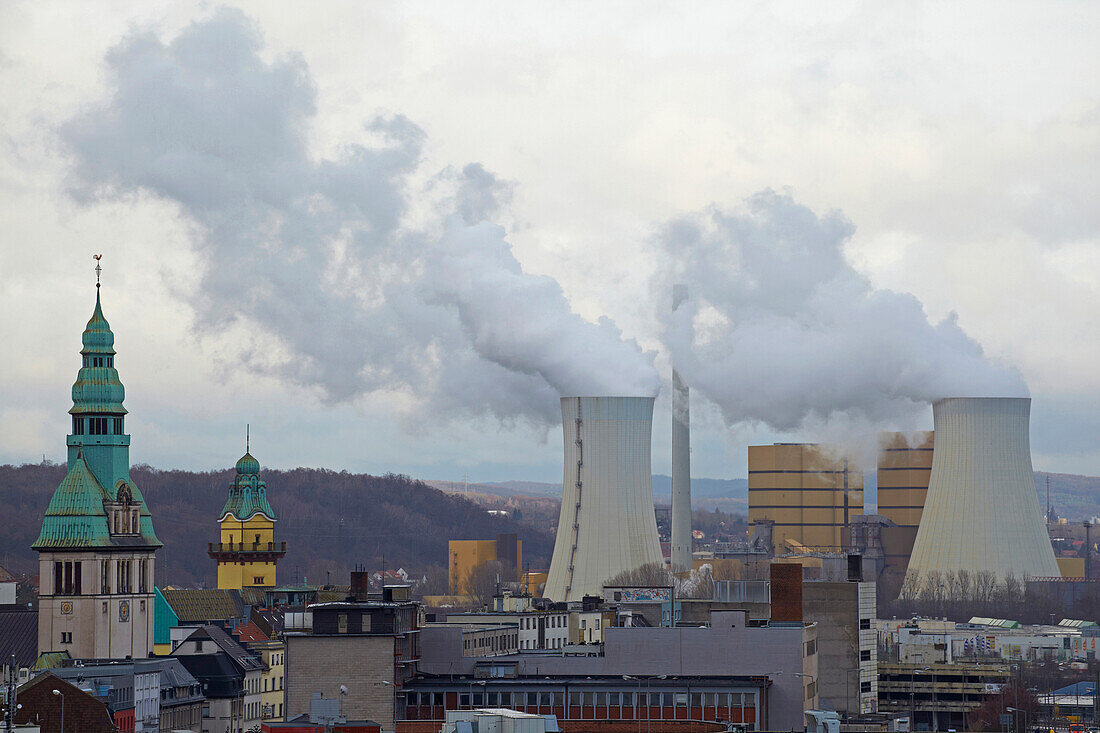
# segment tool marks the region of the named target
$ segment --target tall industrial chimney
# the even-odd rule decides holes
[[[561,401],[564,445],[563,495],[554,549],[544,595],[554,601],[580,600],[586,595],[602,595],[603,583],[617,574],[651,563],[663,563],[654,514],[651,471],[651,444],[653,397],[563,397]]]
[[[925,595],[928,579],[964,570],[973,578],[976,573],[990,573],[999,581],[1010,575],[1018,579],[1059,576],[1058,567],[1042,517],[1034,481],[1029,442],[1030,398],[947,398],[933,403],[935,448],[928,491],[907,573],[903,593],[910,598]]]
[[[673,423],[672,427],[671,524],[671,539],[670,566],[673,571],[691,571],[693,543],[691,519],[690,472],[690,433],[689,388],[682,380],[675,367],[672,373],[672,403]],[[687,297],[686,285],[674,285],[673,290],[673,312]]]

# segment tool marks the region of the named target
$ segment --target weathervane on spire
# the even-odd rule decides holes
[[[250,425],[246,423],[246,453],[250,453]]]
[[[100,283],[101,267],[99,262],[102,258],[102,254],[95,254],[93,256],[97,263],[95,269],[97,280],[96,286],[98,290]]]

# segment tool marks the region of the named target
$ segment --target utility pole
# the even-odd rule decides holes
[[[16,711],[16,707],[17,685],[15,684],[16,674],[16,658],[13,653],[10,660],[9,673],[7,683],[7,700],[5,720],[6,720],[6,733],[12,733]]]

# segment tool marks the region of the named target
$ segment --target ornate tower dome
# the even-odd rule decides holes
[[[246,452],[236,463],[235,475],[229,486],[227,499],[219,519],[220,542],[209,544],[208,554],[218,564],[218,587],[224,589],[239,589],[246,586],[275,586],[276,562],[285,555],[285,542],[276,544],[274,540],[274,525],[277,518],[267,498],[266,484],[259,476],[259,461],[250,454],[250,437],[246,432]]]

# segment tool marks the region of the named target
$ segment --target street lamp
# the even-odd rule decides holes
[[[61,697],[61,714],[60,723],[61,721],[60,729],[61,733],[64,733],[64,705],[65,707],[64,695],[57,689],[53,689],[52,694]]]
[[[635,715],[637,722],[638,733],[641,733],[641,719],[640,715],[641,693],[641,680],[634,676],[624,674],[621,678],[625,681],[636,681],[638,685],[637,699],[634,707],[635,711]]]
[[[397,698],[396,685],[388,680],[382,679],[377,683],[383,686],[388,686],[393,687],[393,705],[392,709],[393,725],[394,732],[396,731],[397,713]],[[471,704],[472,702],[472,694],[471,696]],[[484,680],[483,682],[480,684],[484,684]]]
[[[813,674],[798,672],[793,672],[792,675],[796,677],[803,678],[809,678],[811,681],[811,685],[814,685],[814,693],[813,697],[816,697],[816,679]],[[803,694],[803,709],[806,710],[806,699],[805,688]]]

